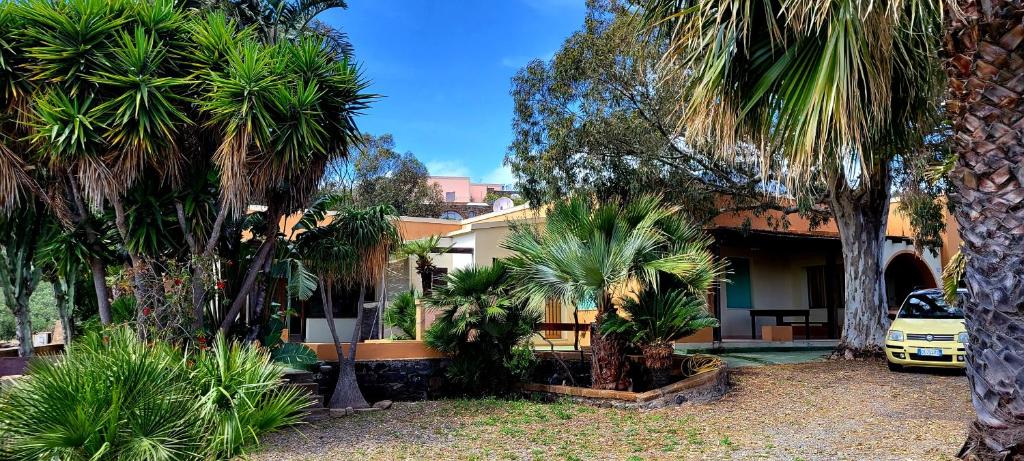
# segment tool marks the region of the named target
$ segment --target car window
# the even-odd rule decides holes
[[[907,297],[900,311],[898,318],[919,319],[964,319],[963,311],[961,306],[962,302],[962,296],[958,296],[958,300],[957,305],[950,305],[944,298],[941,293],[933,292],[913,294]]]

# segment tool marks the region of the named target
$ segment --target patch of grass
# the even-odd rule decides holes
[[[720,446],[727,447],[731,447],[734,445],[730,438],[727,436],[723,436],[720,440],[719,442]]]

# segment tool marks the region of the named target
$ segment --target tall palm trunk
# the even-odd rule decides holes
[[[965,303],[965,322],[969,338],[966,357],[967,373],[977,418],[960,453],[960,457],[982,459],[1012,459],[1024,449],[1024,383],[1019,378],[1024,370],[1024,195],[1024,141],[1021,136],[1024,123],[1024,102],[1020,99],[1024,88],[1024,24],[1024,6],[1019,1],[997,0],[979,2],[972,0],[952,0],[946,20],[947,69],[950,91],[947,107],[953,121],[954,147],[959,158],[951,176],[956,192],[951,194],[963,244],[962,251],[967,262],[964,279],[969,295]]]
[[[831,206],[836,222],[842,246],[845,281],[844,303],[845,307],[844,325],[839,350],[848,358],[855,356],[881,354],[888,323],[882,252],[884,247],[889,207],[890,170],[887,162],[878,162],[866,176],[867,182],[854,189],[850,188],[844,175],[840,173],[834,181],[830,192]]]

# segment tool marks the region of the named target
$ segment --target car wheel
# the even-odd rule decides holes
[[[896,372],[900,372],[904,370],[904,366],[890,362],[887,361],[888,369],[891,371]]]

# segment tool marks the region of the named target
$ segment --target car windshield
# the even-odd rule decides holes
[[[910,295],[903,304],[899,316],[900,318],[917,319],[963,319],[964,315],[961,306],[962,296],[958,296],[958,301],[956,306],[950,305],[944,298],[941,293],[933,292],[919,293]]]

